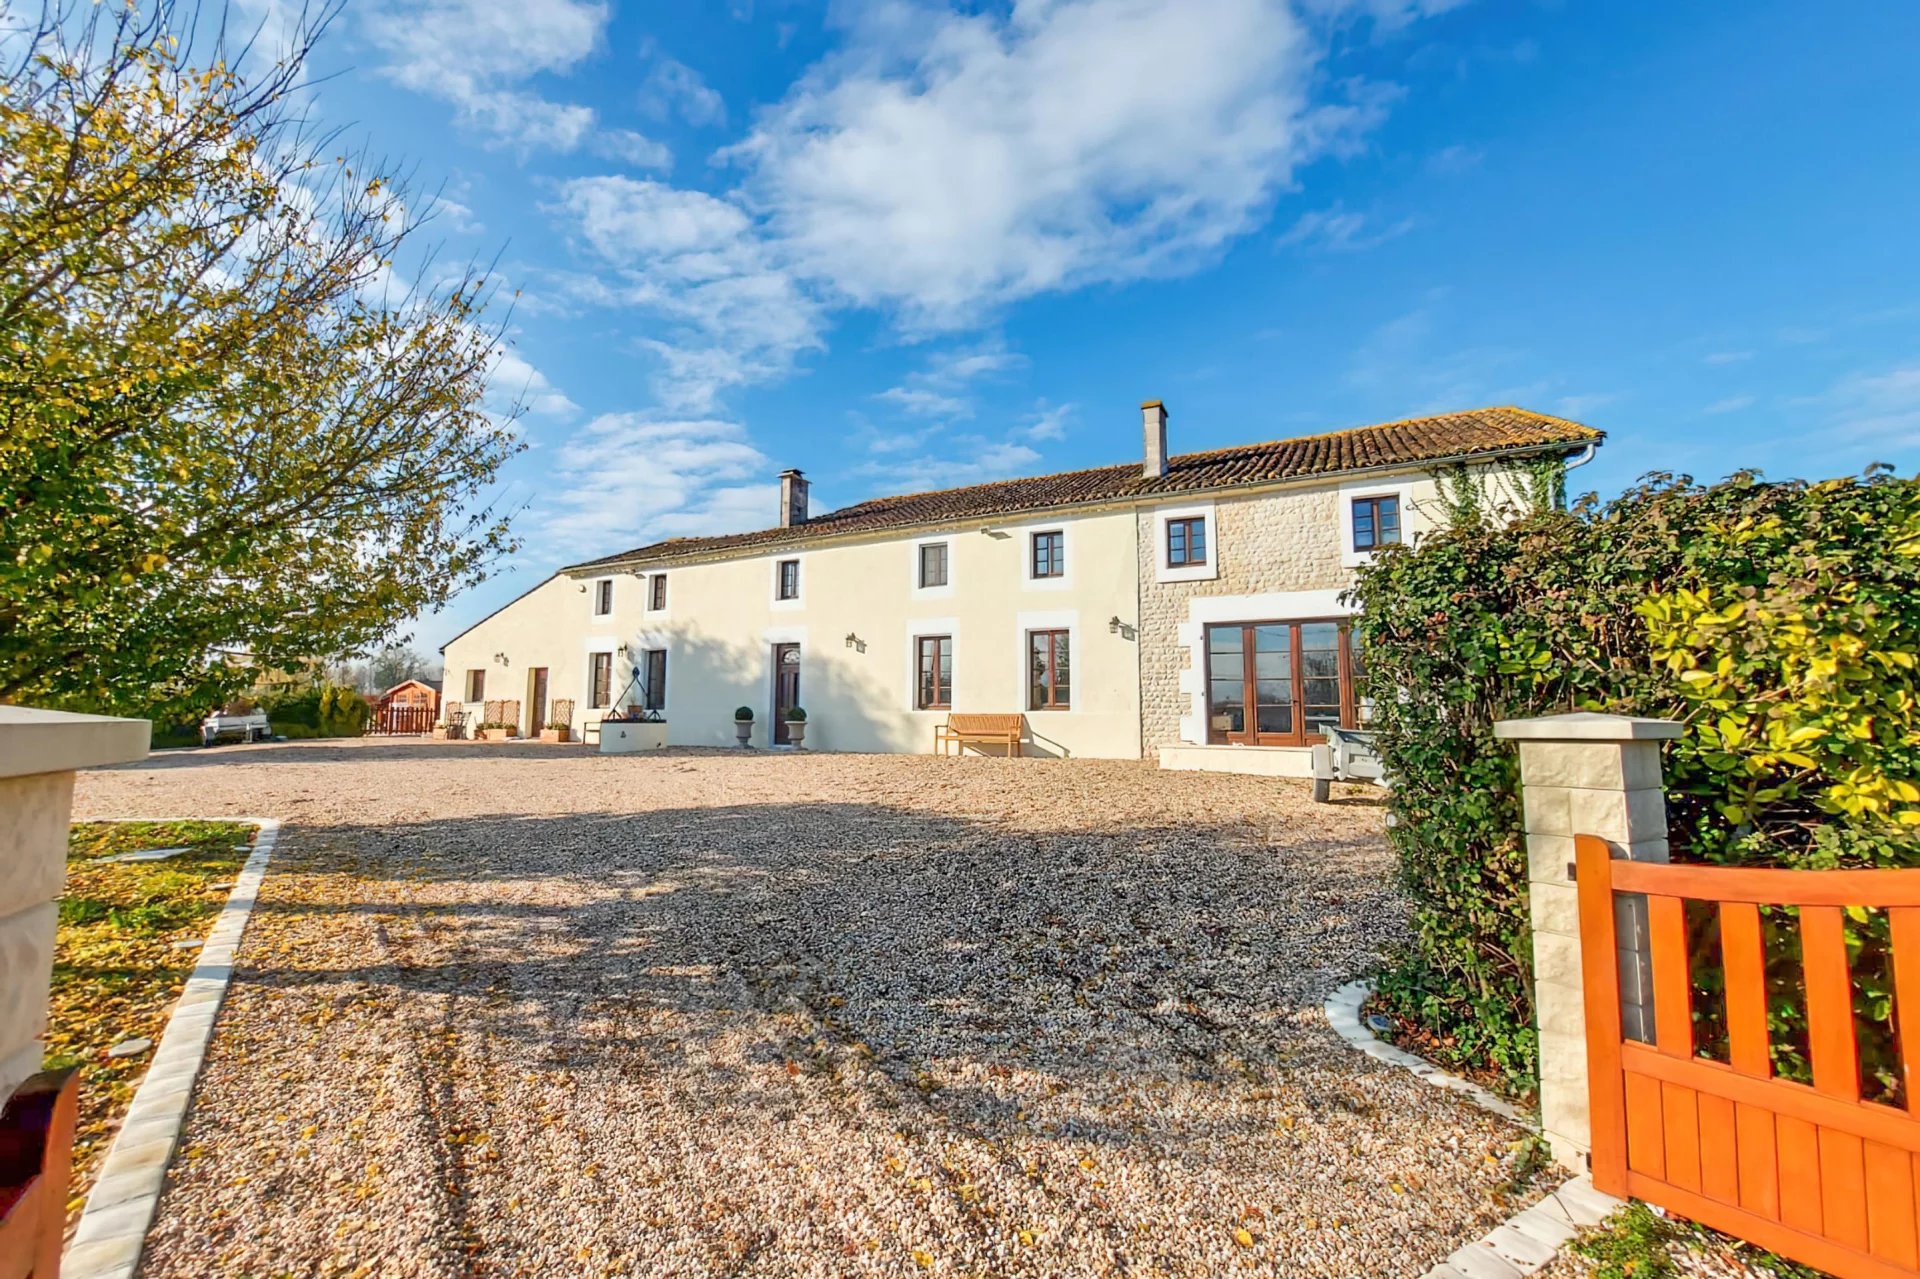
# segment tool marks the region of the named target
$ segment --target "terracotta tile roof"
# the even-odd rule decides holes
[[[571,566],[567,571],[646,562],[661,562],[782,544],[1078,505],[1211,491],[1316,476],[1473,456],[1558,449],[1570,451],[1601,440],[1604,433],[1578,423],[1514,407],[1495,407],[1442,414],[1320,434],[1174,456],[1164,477],[1144,478],[1140,462],[875,499],[817,516],[798,526],[716,536],[674,538]]]

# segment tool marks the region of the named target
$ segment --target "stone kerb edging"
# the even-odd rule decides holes
[[[251,817],[126,819],[142,821],[224,821],[250,823],[259,827],[254,846],[209,934],[91,1191],[61,1267],[64,1279],[132,1279],[165,1183],[165,1177],[232,973],[236,952],[279,833],[278,819]]]
[[[1421,1279],[1515,1279],[1542,1269],[1580,1229],[1597,1225],[1624,1202],[1597,1190],[1585,1174],[1570,1179],[1475,1242],[1463,1246],[1425,1274]],[[1334,1031],[1355,1048],[1378,1061],[1403,1067],[1430,1085],[1458,1092],[1478,1106],[1535,1132],[1539,1129],[1525,1115],[1484,1088],[1379,1039],[1361,1021],[1359,1009],[1373,987],[1363,979],[1343,985],[1325,1002],[1324,1011]]]

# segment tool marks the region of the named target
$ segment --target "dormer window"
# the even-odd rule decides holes
[[[600,617],[610,615],[613,609],[613,580],[608,578],[595,581],[593,585],[593,616]]]
[[[1376,496],[1353,499],[1351,508],[1353,547],[1356,552],[1373,551],[1382,546],[1401,543],[1400,505],[1398,496]]]

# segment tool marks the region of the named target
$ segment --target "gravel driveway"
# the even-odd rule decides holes
[[[147,1252],[143,1275],[719,1276],[1415,1275],[1513,1210],[1511,1127],[1348,1049],[1327,1030],[1319,1002],[1401,930],[1378,810],[1363,791],[1334,806],[1312,806],[1303,783],[1160,771],[1139,763],[681,752],[601,759],[576,747],[418,742],[278,745],[183,753],[81,779],[79,816],[269,814],[287,819]]]

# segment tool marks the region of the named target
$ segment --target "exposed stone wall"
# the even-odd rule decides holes
[[[1189,617],[1189,600],[1195,597],[1343,588],[1350,581],[1352,571],[1342,565],[1341,505],[1338,485],[1216,500],[1211,554],[1218,570],[1215,579],[1187,582],[1159,582],[1160,541],[1156,508],[1139,510],[1136,542],[1140,559],[1140,633],[1143,745],[1148,753],[1180,741],[1180,723],[1191,707],[1191,695],[1181,689],[1181,672],[1189,666],[1190,650],[1180,642],[1179,627]]]

